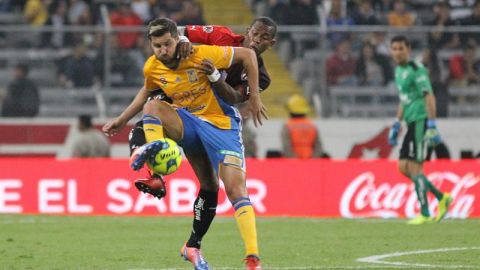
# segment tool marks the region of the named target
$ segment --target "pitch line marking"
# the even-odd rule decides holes
[[[394,257],[398,257],[408,255],[424,254],[433,253],[446,252],[455,251],[476,250],[480,250],[480,247],[455,247],[453,248],[447,248],[424,250],[420,250],[405,252],[396,252],[387,254],[377,255],[367,257],[359,258],[356,261],[360,262],[385,265],[396,266],[416,267],[431,268],[475,268],[479,266],[459,265],[440,265],[430,264],[412,263],[398,262],[394,262],[382,261],[385,259]]]

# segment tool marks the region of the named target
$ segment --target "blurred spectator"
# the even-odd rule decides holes
[[[250,120],[250,112],[247,103],[241,103],[236,105],[242,117],[242,139],[244,146],[244,153],[245,157],[253,157],[253,158],[257,157],[257,153],[256,134],[251,125]]]
[[[452,48],[458,48],[460,45],[460,39],[458,33],[444,32],[443,29],[446,26],[452,26],[458,24],[450,18],[450,5],[446,2],[440,2],[435,5],[434,10],[436,14],[434,20],[428,24],[435,26],[434,30],[429,36],[428,41],[429,47],[438,48],[436,49],[445,48],[449,49]]]
[[[327,81],[329,85],[356,85],[356,80],[354,74],[355,74],[356,60],[352,52],[351,45],[349,40],[343,40],[337,47],[334,53],[328,58],[326,63],[327,77]]]
[[[129,50],[119,46],[118,39],[114,36],[110,36],[110,48],[111,70],[110,68],[112,83],[113,86],[135,86],[143,83],[143,78],[137,75],[143,71],[143,65],[139,66],[137,65],[137,61],[132,56],[137,54],[133,53],[138,50],[132,51],[132,55],[131,55]],[[103,47],[100,47],[95,60],[95,74],[103,80],[104,66],[104,58],[105,56]],[[143,37],[139,37],[138,39],[144,39]]]
[[[33,26],[41,26],[45,24],[48,18],[48,14],[47,7],[45,3],[47,1],[43,0],[28,0],[24,8],[24,17],[27,23]]]
[[[73,51],[73,55],[69,56],[65,59],[63,64],[60,68],[60,85],[68,87],[89,87],[93,85],[94,81],[94,67],[93,62],[86,54],[86,47],[83,45],[77,45]]]
[[[471,15],[472,11],[472,8],[476,1],[477,0],[447,0],[452,9],[451,14],[452,18],[455,20],[459,19],[463,19]]]
[[[354,14],[353,16],[354,20],[355,25],[376,25],[380,24],[380,20],[377,18],[372,6],[370,0],[362,0],[358,8]]]
[[[476,0],[476,1],[472,8],[472,14],[468,17],[461,21],[462,26],[463,25],[470,26],[476,26],[480,25],[480,0]],[[462,35],[462,44],[467,44],[471,46],[480,46],[480,34],[479,32],[475,32],[473,33],[466,33]]]
[[[196,1],[184,1],[183,4],[183,8],[180,17],[177,21],[178,26],[179,25],[205,25],[206,23],[203,18],[203,11],[201,5]]]
[[[316,157],[324,157],[323,152],[321,139],[315,123],[306,116],[309,111],[309,106],[306,100],[302,96],[295,94],[289,98],[287,105],[287,109],[290,115],[290,117],[284,125],[281,134],[284,157],[294,157],[304,159]]]
[[[85,15],[85,13],[89,12],[89,7],[85,1],[81,0],[69,0],[68,19],[71,23],[75,25],[82,24],[82,20]]]
[[[72,157],[79,157],[83,158],[88,157],[110,157],[110,142],[106,137],[100,130],[96,129],[92,126],[92,121],[90,115],[80,115],[78,119],[78,129],[80,133],[74,144],[72,152]]]
[[[289,5],[284,8],[282,16],[283,24],[288,25],[314,25],[319,23],[319,18],[315,6],[312,2],[312,0],[291,0]]]
[[[287,0],[268,0],[267,12],[265,15],[271,18],[275,21],[280,25],[284,25],[283,15],[283,11],[286,6],[287,8]]]
[[[408,11],[407,10],[406,4],[404,0],[395,0],[393,6],[393,11],[389,12],[388,17],[388,23],[390,26],[401,27],[408,27],[413,26],[415,22],[415,18],[414,14]]]
[[[33,117],[37,115],[39,111],[40,101],[38,87],[32,80],[28,79],[28,66],[25,64],[19,64],[15,67],[13,75],[14,79],[7,87],[7,92],[2,105],[2,116],[9,117]]]
[[[42,47],[49,47],[60,48],[71,45],[71,37],[70,33],[61,31],[65,25],[69,25],[67,14],[67,9],[68,7],[66,1],[61,0],[51,4],[49,7],[49,17],[46,23],[46,25],[52,26],[55,30],[51,32],[44,32],[42,38]]]
[[[133,11],[144,23],[148,23],[151,19],[152,18],[150,9],[150,5],[148,1],[146,0],[133,0],[131,3],[131,7]]]
[[[154,12],[154,17],[166,17],[170,18],[174,20],[177,20],[178,18],[177,14],[181,12],[183,7],[182,2],[183,1],[171,0],[164,0],[160,1],[155,1],[155,2],[152,6],[153,14]]]
[[[384,56],[389,57],[390,55],[390,42],[388,38],[387,37],[387,33],[385,32],[373,32],[369,39],[368,38],[368,42],[374,46],[375,50],[376,53]]]
[[[428,69],[430,79],[435,96],[436,100],[437,117],[447,117],[450,97],[449,96],[448,86],[444,79],[443,74],[442,66],[438,58],[437,50],[429,48],[425,48],[422,53],[422,57],[421,61],[424,66]]]
[[[355,73],[358,79],[358,85],[368,85],[372,86],[387,85],[393,78],[393,74],[392,69],[390,65],[389,59],[385,56],[376,53],[374,47],[368,43],[364,43],[360,56],[357,62],[356,69]]]
[[[451,58],[449,62],[450,80],[452,84],[459,86],[465,86],[480,83],[480,62],[474,58],[476,58],[476,47],[468,45],[464,49],[462,55],[456,55]]]
[[[342,2],[341,0],[331,0],[331,9],[328,16],[326,21],[328,26],[340,26],[353,25],[354,21],[350,18],[345,16],[344,13]],[[337,47],[338,43],[346,39],[351,37],[350,33],[338,32],[331,32],[328,34],[328,38],[330,41],[332,47]]]
[[[143,24],[142,20],[135,14],[129,4],[121,3],[117,10],[111,13],[110,19],[113,26],[138,26]],[[121,32],[117,34],[120,47],[128,49],[134,47],[138,36],[142,34],[139,32]]]

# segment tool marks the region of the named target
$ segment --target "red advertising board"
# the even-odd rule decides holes
[[[145,172],[139,173],[130,170],[126,159],[96,159],[58,160],[46,158],[2,158],[0,162],[0,213],[29,213],[83,215],[190,215],[198,189],[198,184],[189,165],[185,162],[178,171],[166,178],[168,193],[164,199],[158,200],[148,195],[138,193],[133,184],[134,179],[145,176]],[[247,160],[247,184],[251,199],[258,215],[275,216],[305,216],[328,217],[411,217],[417,214],[419,210],[412,182],[398,173],[396,162],[384,160],[367,161],[353,160],[332,161],[324,160],[298,160],[280,159],[258,160]],[[455,197],[449,216],[457,218],[480,217],[480,170],[480,161],[462,161],[442,162],[438,161],[426,164],[426,176],[442,190],[450,192]],[[222,190],[219,200],[217,214],[228,214],[232,212],[230,203]],[[429,198],[431,211],[435,214],[437,203],[430,194]]]

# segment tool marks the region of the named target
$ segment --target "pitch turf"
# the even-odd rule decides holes
[[[264,269],[373,269],[480,269],[480,219],[448,220],[441,223],[418,226],[407,226],[404,220],[391,220],[369,219],[361,220],[286,218],[258,218],[257,222]],[[0,215],[0,269],[164,269],[192,269],[189,264],[180,259],[178,251],[190,233],[191,217],[80,217]],[[203,242],[204,255],[214,269],[243,269],[243,246],[234,219],[217,217]],[[396,264],[374,264],[367,258],[367,262],[359,262],[358,258],[389,254],[377,260]],[[414,252],[395,256],[391,254],[397,252]]]

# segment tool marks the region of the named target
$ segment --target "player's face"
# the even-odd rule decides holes
[[[256,22],[252,27],[248,29],[247,35],[245,41],[245,47],[251,48],[255,51],[258,56],[275,44],[275,39],[273,38],[271,32],[272,32],[272,28],[260,22]]]
[[[396,64],[405,64],[409,61],[410,53],[410,48],[403,42],[393,42],[391,45],[391,53],[392,57]]]
[[[175,58],[177,44],[178,42],[178,37],[172,37],[170,33],[167,33],[163,35],[158,37],[153,36],[152,35],[150,39],[152,48],[157,59],[164,63],[168,63],[174,61],[176,57]]]

